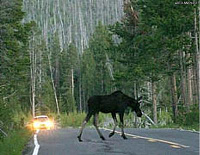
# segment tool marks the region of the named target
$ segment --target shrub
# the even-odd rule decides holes
[[[67,114],[68,113],[62,114],[60,116],[60,122],[62,127],[77,127],[81,126],[82,123],[86,116],[86,113],[82,112],[84,113],[74,112],[69,113]],[[98,122],[99,126],[103,126],[104,124],[104,122],[108,116],[108,115],[100,113],[99,114],[99,118]],[[93,125],[93,117],[91,117],[91,118],[87,125]]]
[[[73,112],[74,113],[70,113],[66,114],[68,113],[62,114],[60,116],[60,122],[62,127],[70,127],[68,126],[73,127],[77,127],[81,125],[83,120],[84,119],[86,115],[85,113],[81,113]]]
[[[195,106],[197,105],[193,105],[190,111],[191,112],[186,113],[185,118],[184,126],[185,125],[190,125],[199,124],[199,111],[198,107]]]
[[[171,124],[173,122],[172,119],[172,118],[169,112],[161,111],[163,112],[159,113],[158,118],[158,125],[164,126],[168,124]]]
[[[21,130],[14,131],[9,133],[8,136],[9,137],[4,138],[3,141],[0,141],[0,154],[3,155],[17,155],[22,154],[22,150],[24,149],[25,145],[30,138],[31,136],[31,132],[25,129],[19,129]]]

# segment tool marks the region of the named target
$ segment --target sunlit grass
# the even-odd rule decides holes
[[[61,127],[80,127],[82,123],[86,116],[86,113],[72,112],[74,113],[62,114],[60,115],[60,119]],[[100,112],[98,122],[99,126],[102,126],[104,121],[105,121],[106,118],[110,116],[110,115],[105,114],[101,114]],[[93,125],[93,117],[91,117],[91,118],[87,125],[89,125],[87,126]]]
[[[8,134],[8,137],[6,137],[1,141],[0,142],[0,155],[21,155],[23,150],[24,150],[25,146],[30,138],[31,136],[31,132],[29,130],[25,129],[19,129],[21,130],[13,131],[13,132]]]

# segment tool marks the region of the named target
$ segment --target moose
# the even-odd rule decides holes
[[[113,130],[109,135],[109,137],[111,137],[115,134],[115,130],[117,125],[117,119],[116,115],[118,112],[119,116],[121,125],[121,129],[122,133],[121,135],[123,139],[127,139],[127,138],[124,133],[124,123],[123,119],[125,110],[129,107],[133,110],[131,111],[135,111],[138,117],[142,117],[142,113],[140,107],[140,100],[143,98],[141,97],[136,100],[126,95],[120,91],[116,91],[109,95],[98,95],[90,97],[88,101],[88,112],[82,124],[79,135],[77,137],[80,143],[82,141],[81,137],[85,126],[92,116],[93,115],[94,116],[93,123],[99,135],[102,140],[105,140],[104,136],[102,134],[99,129],[97,124],[98,120],[98,116],[99,112],[106,113],[111,113],[112,117],[114,121],[114,126]]]

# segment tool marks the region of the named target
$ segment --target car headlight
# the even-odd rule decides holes
[[[53,125],[54,124],[50,121],[48,121],[45,123],[47,127],[52,127]]]
[[[40,127],[40,123],[38,122],[34,122],[33,125],[34,128],[39,128]]]

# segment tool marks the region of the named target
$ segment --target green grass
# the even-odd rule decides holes
[[[166,124],[167,125],[162,125],[152,126],[149,128],[174,128],[179,129],[192,130],[199,131],[199,124],[197,119],[197,121],[192,117],[191,116],[187,117],[185,116],[186,121],[185,122],[189,122],[189,124],[184,123],[184,122],[180,123],[176,123],[176,124],[171,121],[168,121],[168,117],[165,115],[161,115],[163,116],[158,118],[160,119],[158,120],[167,119]],[[83,121],[86,116],[86,113],[82,113],[74,112],[75,113],[62,114],[60,115],[60,119],[61,127],[72,127],[77,128],[75,127],[80,127]],[[134,120],[133,113],[129,113],[127,116],[127,113],[124,117],[125,123],[125,127],[134,127]],[[99,113],[99,120],[98,122],[99,126],[103,126],[103,125],[106,120],[106,118],[112,118],[110,114],[105,114]],[[93,124],[93,118],[91,118],[87,125],[88,126],[92,126]],[[189,118],[193,120],[188,120]],[[120,119],[117,116],[118,120]],[[194,117],[196,118],[196,114]],[[141,119],[144,120],[144,118]]]
[[[186,126],[188,125],[183,125],[172,123],[171,124],[160,126],[162,125],[155,126],[151,126],[151,128],[169,128],[178,129],[191,130],[196,131],[200,131],[199,124],[194,124],[190,125]]]
[[[82,123],[86,116],[86,113],[82,113],[74,112],[75,113],[61,114],[60,117],[61,126],[64,127],[80,127]],[[99,117],[98,123],[100,127],[104,121],[106,117],[107,117],[109,116],[105,114],[101,114],[100,112]],[[88,126],[93,125],[93,118],[91,118],[87,125]]]
[[[0,154],[3,155],[21,155],[24,148],[31,136],[31,132],[26,129],[19,129],[21,130],[13,131],[13,132],[8,134],[8,137],[6,137],[1,141],[0,142]]]
[[[86,115],[85,113],[79,113],[75,112],[73,113],[65,114],[61,114],[60,117],[61,126],[64,127],[79,127],[81,124]]]

